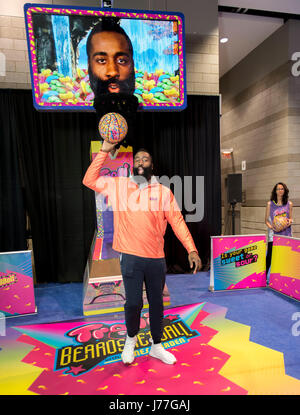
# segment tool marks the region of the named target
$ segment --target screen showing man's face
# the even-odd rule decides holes
[[[89,58],[89,69],[91,85],[94,90],[95,96],[99,93],[128,93],[133,94],[135,87],[135,79],[133,58],[130,52],[127,40],[122,34],[114,32],[104,31],[99,33],[94,34],[91,40],[91,48]]]

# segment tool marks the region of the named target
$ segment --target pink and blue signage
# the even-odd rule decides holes
[[[34,288],[32,266],[32,260],[31,251],[19,251],[15,252],[10,252],[0,253],[0,313],[7,317],[12,317],[27,314],[35,313],[36,309],[34,292]]]

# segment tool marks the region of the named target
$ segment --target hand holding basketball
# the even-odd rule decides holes
[[[104,140],[102,146],[101,150],[104,152],[108,153],[112,151],[118,143],[109,143],[109,142]]]
[[[275,216],[273,220],[272,226],[275,232],[280,232],[284,230],[285,228],[289,226],[289,221],[287,217],[283,216]]]

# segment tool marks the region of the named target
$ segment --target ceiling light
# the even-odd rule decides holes
[[[220,39],[220,43],[226,43],[228,40],[228,38],[226,37],[224,37]]]

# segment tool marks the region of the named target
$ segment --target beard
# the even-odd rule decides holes
[[[143,168],[143,173],[137,173],[140,166],[138,167],[133,167],[133,175],[137,177],[142,177],[149,181],[153,173],[153,168],[151,166]]]
[[[125,80],[121,81],[114,77],[108,80],[104,81],[94,75],[89,65],[88,71],[90,83],[91,88],[94,93],[95,97],[99,96],[101,94],[110,94],[108,88],[110,84],[114,84],[119,85],[120,93],[124,93],[132,95],[135,90],[135,74],[134,70],[130,73],[129,77]]]

